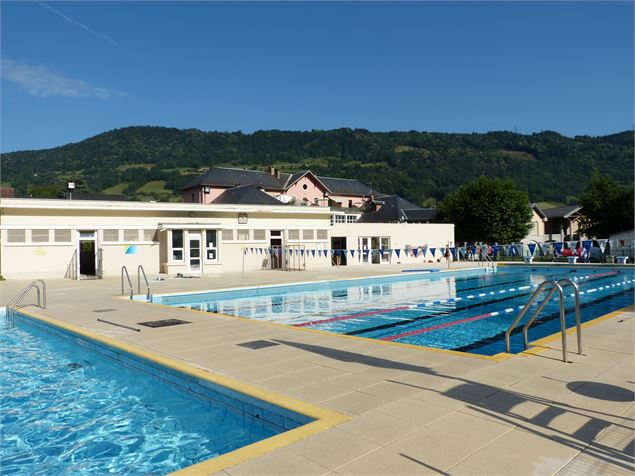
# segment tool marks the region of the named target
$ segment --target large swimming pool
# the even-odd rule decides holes
[[[17,317],[17,327],[5,328],[4,311],[0,315],[0,352],[3,358],[0,373],[1,402],[0,407],[0,475],[111,474],[142,475],[168,473],[231,451],[313,421],[310,418],[237,393],[215,384],[154,364],[122,351],[38,322],[26,316]]]
[[[584,267],[500,266],[495,273],[484,269],[453,272],[409,273],[399,276],[327,282],[289,286],[266,287],[194,294],[155,296],[154,302],[222,314],[275,322],[300,327],[381,340],[488,355],[505,352],[504,333],[539,284],[546,280],[569,278],[579,284],[582,321],[588,321],[632,304],[635,273],[633,268]],[[559,331],[559,314],[558,299],[553,299],[543,310],[530,331],[530,338],[534,340]],[[567,326],[575,325],[573,291],[569,286],[566,290]],[[523,351],[522,332],[512,334],[511,352]]]

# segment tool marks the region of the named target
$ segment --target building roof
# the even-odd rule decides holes
[[[364,223],[407,222],[417,222],[433,220],[437,215],[437,208],[431,208],[424,209],[396,195],[382,197],[379,201],[384,203],[378,211],[363,214],[357,222]]]
[[[364,184],[354,179],[348,179],[318,176],[317,178],[327,189],[330,193],[339,195],[370,196],[373,192],[371,188]]]
[[[314,175],[308,170],[291,174],[281,172],[278,177],[267,172],[234,168],[212,167],[206,172],[187,184],[182,190],[200,186],[234,187],[242,185],[251,185],[268,190],[284,191],[304,176],[308,174]],[[369,196],[373,193],[371,188],[357,180],[328,177],[314,177],[324,186],[329,193],[338,195]]]
[[[547,219],[560,218],[568,218],[578,213],[582,208],[580,205],[568,205],[570,206],[559,207],[547,209],[542,209],[542,213]]]
[[[111,201],[128,201],[129,197],[125,195],[110,194],[96,193],[91,193],[73,192],[71,196],[72,200],[88,200]]]
[[[226,190],[217,197],[212,203],[217,204],[238,204],[261,205],[284,205],[283,203],[252,185],[243,185]]]

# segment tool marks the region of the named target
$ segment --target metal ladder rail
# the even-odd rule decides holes
[[[541,292],[550,287],[551,289],[548,294],[534,314],[533,319],[542,310],[548,301],[558,290],[557,284],[553,281],[543,281],[533,293],[516,318],[509,327],[505,334],[506,352],[510,354],[511,350],[510,338],[511,334],[518,324],[528,311],[530,307],[538,298]]]
[[[6,305],[7,323],[11,325],[14,323],[15,315],[15,310],[19,307],[23,307],[27,305],[21,306],[21,302],[31,289],[35,288],[37,293],[37,303],[35,306],[45,310],[46,306],[46,284],[44,280],[40,279],[36,279],[28,285],[15,297]],[[41,290],[39,284],[39,283],[41,283]]]
[[[137,277],[138,291],[139,295],[141,292],[141,276],[143,275],[147,290],[146,296],[148,301],[151,302],[152,298],[152,296],[148,280],[144,269],[142,265],[139,265],[137,269],[137,273],[138,273]]]
[[[132,301],[134,294],[134,290],[128,271],[126,266],[124,265],[121,269],[121,293],[122,297],[125,293],[124,282],[124,274],[127,279],[130,291],[130,298]]]
[[[582,356],[582,342],[581,327],[580,304],[578,284],[567,278],[563,278],[554,283],[559,288],[560,300],[560,311],[561,333],[566,334],[566,311],[564,301],[565,296],[562,284],[568,284],[572,286],[574,290],[576,327],[578,354]],[[550,298],[549,295],[523,327],[524,347],[526,350],[528,347],[528,331],[542,309]]]

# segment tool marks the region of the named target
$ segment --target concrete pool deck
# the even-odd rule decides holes
[[[225,318],[189,310],[150,305],[121,298],[119,277],[90,281],[48,280],[48,308],[36,312],[86,329],[260,387],[352,416],[348,422],[223,470],[220,474],[515,474],[632,474],[634,467],[635,408],[632,401],[635,384],[634,344],[635,314],[632,309],[619,312],[584,329],[584,356],[569,352],[571,363],[562,364],[558,340],[542,343],[545,351],[495,361],[344,337],[237,318]],[[151,283],[153,293],[197,291],[220,288],[373,276],[398,273],[416,266],[383,265],[296,272],[263,271],[240,273],[197,279],[173,279]],[[97,317],[138,328],[137,322],[178,317],[193,324],[135,332],[96,321]],[[26,281],[0,282],[0,305],[4,305],[26,285]],[[280,345],[254,350],[235,345],[264,338]],[[448,269],[445,264],[436,263],[430,267]],[[575,351],[575,339],[570,337],[570,350]]]

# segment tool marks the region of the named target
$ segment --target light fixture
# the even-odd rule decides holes
[[[76,187],[75,182],[67,182],[68,198],[70,200],[72,200],[72,195],[73,189],[74,191]]]
[[[203,193],[205,194],[209,194],[211,192],[211,188],[207,186],[203,187]]]

